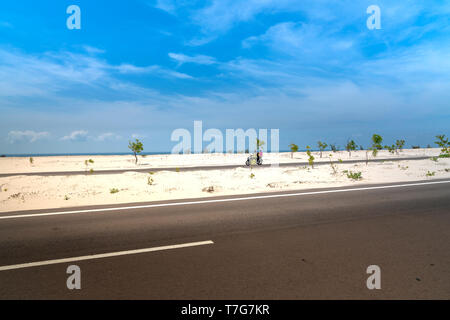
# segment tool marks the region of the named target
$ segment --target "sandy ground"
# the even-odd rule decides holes
[[[195,171],[162,171],[151,173],[126,172],[119,174],[92,175],[86,174],[67,176],[32,176],[18,175],[0,178],[0,212],[38,209],[136,202],[241,194],[342,186],[376,183],[401,182],[450,178],[450,159],[426,160],[385,161],[378,163],[349,164],[344,161],[349,158],[346,152],[333,154],[333,159],[343,159],[342,163],[335,165],[335,170],[329,165],[311,167],[285,167],[241,168],[221,170]],[[52,171],[51,167],[54,162],[62,169],[71,170],[84,166],[84,157],[59,157],[52,159],[48,158],[35,158],[34,166],[46,166],[44,171]],[[91,157],[94,161],[93,168],[116,168],[120,165],[128,165],[128,157]],[[246,155],[188,155],[185,164],[194,158],[201,158],[204,164],[211,164],[206,160],[218,158],[234,161],[245,159]],[[432,157],[440,153],[438,149],[425,149],[423,150],[405,150],[400,156],[428,155]],[[180,155],[172,156],[150,156],[143,160],[155,162],[162,166],[167,163],[158,159],[168,159],[173,166]],[[348,177],[347,172],[361,172],[362,179],[356,181]],[[12,159],[5,158],[0,163],[8,163],[8,169],[19,168]],[[299,153],[294,156],[294,161],[306,161],[306,155]],[[365,158],[365,152],[352,153],[352,159]],[[329,152],[323,154],[324,161],[328,161]],[[284,160],[290,160],[290,154],[283,154]],[[399,157],[383,154],[378,157]],[[28,159],[19,159],[22,166]],[[113,163],[108,163],[106,159],[113,159]],[[112,193],[111,189],[118,189],[117,193]],[[69,163],[65,167],[64,162]]]
[[[65,156],[43,157],[33,157],[33,163],[30,163],[30,159],[26,157],[10,157],[0,158],[0,173],[54,172],[73,171],[81,171],[93,169],[97,171],[105,170],[124,169],[174,167],[210,166],[225,165],[243,165],[249,154],[197,154],[175,155],[149,155],[144,157],[138,156],[139,160],[136,166],[134,156],[130,155],[112,156]],[[303,152],[293,153],[264,153],[264,163],[277,163],[303,162],[308,160],[308,156]],[[392,154],[385,150],[380,151],[376,158],[383,159],[388,159],[400,157],[429,156],[436,156],[440,153],[439,149],[413,149],[404,150],[398,154]],[[344,151],[333,153],[329,151],[324,151],[321,159],[318,152],[313,152],[316,162],[329,161],[328,155],[332,154],[334,160],[361,159],[366,159],[366,151],[356,151],[352,152],[350,157],[348,152]],[[85,161],[90,159],[94,161],[86,166]]]

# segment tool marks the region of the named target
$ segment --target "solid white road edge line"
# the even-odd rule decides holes
[[[354,188],[329,190],[282,194],[274,195],[251,196],[238,198],[218,199],[180,202],[156,204],[132,206],[126,207],[105,208],[70,211],[54,212],[45,213],[27,214],[18,215],[0,216],[0,220],[5,219],[28,218],[41,217],[45,216],[58,215],[77,214],[97,212],[101,212],[120,211],[137,209],[154,208],[159,207],[178,206],[200,204],[214,203],[238,201],[262,199],[272,198],[300,196],[322,194],[359,191],[372,190],[418,186],[450,183],[450,179],[449,181],[440,181],[416,183],[393,185],[368,187]]]
[[[99,259],[119,256],[137,254],[159,251],[166,250],[176,249],[189,247],[207,245],[214,244],[214,242],[210,240],[206,241],[196,242],[181,244],[164,246],[149,248],[133,250],[123,251],[108,253],[91,255],[76,257],[60,259],[42,261],[5,266],[0,266],[0,271],[4,271],[18,269],[42,266],[55,264],[68,263],[87,260]]]

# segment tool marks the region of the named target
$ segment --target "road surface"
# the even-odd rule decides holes
[[[247,168],[244,164],[240,165],[224,165],[216,166],[218,165],[185,167],[161,167],[153,168],[149,167],[143,168],[137,168],[102,170],[94,170],[92,173],[86,170],[74,171],[37,172],[11,173],[0,173],[0,177],[5,177],[21,175],[32,176],[57,176],[80,175],[90,175],[113,174],[118,174],[126,172],[142,172],[173,171],[179,170],[180,171],[190,171],[213,170],[231,169],[240,168]],[[394,161],[417,160],[425,160],[431,158],[428,156],[421,156],[419,157],[409,157],[387,158],[369,159],[368,162],[381,162]],[[293,162],[289,163],[279,163],[278,165],[281,167],[309,166],[309,162]],[[351,164],[358,163],[366,163],[366,160],[345,160],[343,163]],[[314,166],[326,165],[330,165],[330,161],[314,162]],[[259,168],[269,167],[273,164],[267,163],[260,166],[253,166]],[[334,160],[333,159],[332,163],[337,164],[341,162]],[[246,157],[243,157],[243,164],[245,161]]]
[[[427,182],[305,191],[150,203],[146,206],[141,204],[9,213],[0,214],[0,299],[40,299],[51,298],[74,299],[376,299],[450,299],[450,180]],[[68,265],[78,265],[81,270],[81,290],[69,290],[66,286]],[[366,286],[368,265],[378,265],[381,270],[381,290],[369,290]],[[56,260],[68,258],[67,262]]]

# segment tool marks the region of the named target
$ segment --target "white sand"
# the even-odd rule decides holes
[[[136,166],[134,156],[130,155],[112,156],[65,156],[43,157],[34,157],[32,165],[27,157],[12,157],[0,158],[0,173],[54,172],[75,171],[79,171],[88,170],[92,168],[96,171],[120,169],[152,168],[171,167],[213,166],[220,165],[244,165],[246,159],[248,155],[244,154],[189,154],[185,155],[150,155],[143,157],[139,156],[139,161]],[[385,150],[380,151],[376,158],[380,159],[386,159],[402,157],[429,156],[435,156],[439,155],[439,149],[413,149],[404,150],[398,154],[392,154]],[[263,157],[266,164],[277,162],[281,163],[300,162],[304,162],[308,160],[308,156],[303,152],[297,152],[291,157],[291,153],[265,153]],[[324,161],[329,162],[328,154],[332,154],[334,160],[361,159],[366,159],[366,151],[353,151],[350,158],[347,151],[341,151],[334,153],[326,151],[321,159],[318,152],[313,152],[316,162]],[[94,163],[85,167],[85,160],[93,159]]]
[[[338,171],[335,175],[330,165],[318,166],[314,169],[302,167],[290,167],[276,168],[270,167],[193,171],[162,171],[151,174],[147,173],[129,172],[119,174],[58,176],[30,176],[18,175],[0,178],[0,212],[24,210],[136,202],[254,193],[367,184],[427,180],[450,178],[450,159],[440,159],[436,162],[429,159],[423,160],[388,161],[377,163],[346,164],[347,152],[333,154],[333,159],[341,159],[345,162],[336,165]],[[49,157],[35,158],[34,165],[30,165],[28,158],[0,158],[1,172],[14,172],[27,166],[29,171],[56,171],[55,166],[60,170],[83,170],[84,160],[90,158],[94,160],[92,167],[96,170],[102,169],[137,168],[134,164],[129,162],[132,158],[125,156],[97,156],[93,157]],[[176,167],[200,165],[243,163],[247,155],[171,155],[169,156],[149,156],[143,159],[147,165],[163,167],[170,165]],[[440,153],[438,149],[422,149],[418,150],[405,150],[399,156],[434,156]],[[345,170],[362,173],[362,180],[354,181],[348,178]],[[307,156],[302,153],[297,153],[292,161],[307,161]],[[352,153],[352,159],[365,159],[365,152]],[[377,158],[399,157],[383,151]],[[284,162],[291,161],[290,154],[280,154]],[[325,152],[322,161],[328,161],[327,156],[333,153]],[[114,187],[120,191],[113,194],[109,192]],[[214,188],[213,192],[203,191],[210,186]],[[153,185],[148,184],[148,177],[153,178]],[[427,176],[427,172],[434,172],[434,176]],[[183,165],[177,163],[183,157]]]

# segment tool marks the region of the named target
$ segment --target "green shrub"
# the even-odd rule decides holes
[[[434,143],[437,144],[440,148],[441,146],[441,154],[447,155],[450,154],[450,146],[449,139],[444,135],[437,135],[436,137],[438,140]]]
[[[390,146],[386,145],[385,148],[386,149],[391,153],[393,154],[397,151],[396,146],[397,145],[392,145]]]
[[[435,176],[435,172],[434,171],[432,172],[428,171],[426,175],[428,177],[430,177]]]
[[[405,144],[405,140],[396,140],[396,146],[398,150],[402,151],[403,148]]]
[[[298,145],[292,143],[292,144],[289,145],[291,152],[291,158],[293,158],[293,155],[296,151],[297,153],[299,149]]]
[[[257,138],[256,141],[256,145],[257,151],[260,151],[263,147],[265,145],[265,141],[261,140]]]
[[[350,180],[351,179],[355,181],[363,179],[362,178],[362,173],[360,172],[354,172],[350,171],[348,173],[347,171],[347,176]]]
[[[153,185],[154,181],[152,177],[148,177],[148,185]]]
[[[318,141],[318,145],[320,153],[320,158],[322,158],[322,152],[329,146],[324,142]]]
[[[85,167],[86,172],[87,171],[89,167],[89,164],[93,164],[94,162],[94,160],[90,159],[88,160],[86,160],[84,161],[86,169]],[[93,173],[93,169],[90,169],[90,173]]]
[[[372,147],[369,149],[372,150],[373,157],[376,157],[378,153],[379,150],[383,150],[381,149],[383,148],[381,144],[382,144],[383,139],[380,135],[376,134],[373,134],[372,139]]]
[[[314,159],[315,161],[314,155],[313,157],[309,146],[306,147],[307,151],[306,152],[309,157],[308,161],[310,166],[313,168],[314,168]]]
[[[114,194],[119,192],[120,191],[116,188],[111,188],[110,191],[111,194]]]
[[[252,173],[250,175],[251,180],[252,179],[256,176]]]
[[[351,157],[351,151],[352,151],[356,150],[357,146],[354,140],[351,140],[347,142],[346,149],[349,154],[349,157]]]
[[[332,156],[331,154],[329,155],[330,165],[333,171],[333,173],[335,176],[338,172],[337,165],[333,164],[332,160]]]

